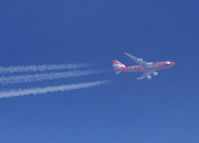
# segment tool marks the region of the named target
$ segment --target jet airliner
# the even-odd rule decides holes
[[[157,76],[158,74],[158,72],[156,71],[160,70],[173,67],[177,63],[169,61],[168,61],[152,62],[147,62],[142,59],[143,58],[138,58],[130,54],[125,52],[124,54],[130,58],[139,65],[131,66],[126,66],[117,60],[114,60],[113,63],[113,67],[117,75],[118,74],[121,72],[143,72],[143,74],[142,76],[137,78],[137,80],[146,79],[151,79],[153,75],[154,76]]]

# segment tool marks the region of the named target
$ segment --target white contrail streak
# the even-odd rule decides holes
[[[21,89],[16,90],[6,91],[0,92],[0,98],[10,97],[19,96],[31,95],[44,94],[56,92],[66,91],[73,90],[77,90],[83,88],[88,88],[97,86],[108,83],[111,81],[105,80],[104,81],[100,81],[90,82],[75,84],[64,85],[56,86],[51,86],[40,88]]]
[[[86,67],[90,66],[87,64],[61,64],[55,65],[57,64],[52,64],[50,65],[36,65],[20,66],[14,66],[4,67],[0,67],[0,74],[7,73],[13,73],[28,72],[36,72],[40,71],[40,72],[44,71],[57,70],[74,69]]]
[[[1,76],[0,79],[0,84],[3,85],[9,84],[26,83],[40,81],[49,80],[60,79],[74,77],[90,75],[103,73],[108,71],[102,70],[85,70],[81,71],[77,70],[79,71],[60,72],[47,73],[35,74],[22,75],[14,76]]]

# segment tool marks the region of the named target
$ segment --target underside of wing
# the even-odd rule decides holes
[[[130,58],[135,62],[138,64],[142,65],[143,67],[147,67],[147,62],[140,58],[138,58],[126,52],[124,54]]]
[[[151,72],[147,72],[145,73],[141,76],[137,78],[137,80],[141,80],[146,78],[147,79],[151,79],[152,78],[151,74],[153,74]]]

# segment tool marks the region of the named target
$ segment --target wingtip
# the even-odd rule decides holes
[[[129,55],[131,55],[129,53],[125,52],[123,53],[128,56]]]

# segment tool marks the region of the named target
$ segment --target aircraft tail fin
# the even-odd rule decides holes
[[[114,60],[113,63],[113,67],[116,73],[117,74],[118,74],[123,71],[123,70],[126,66],[120,62],[116,60]]]

